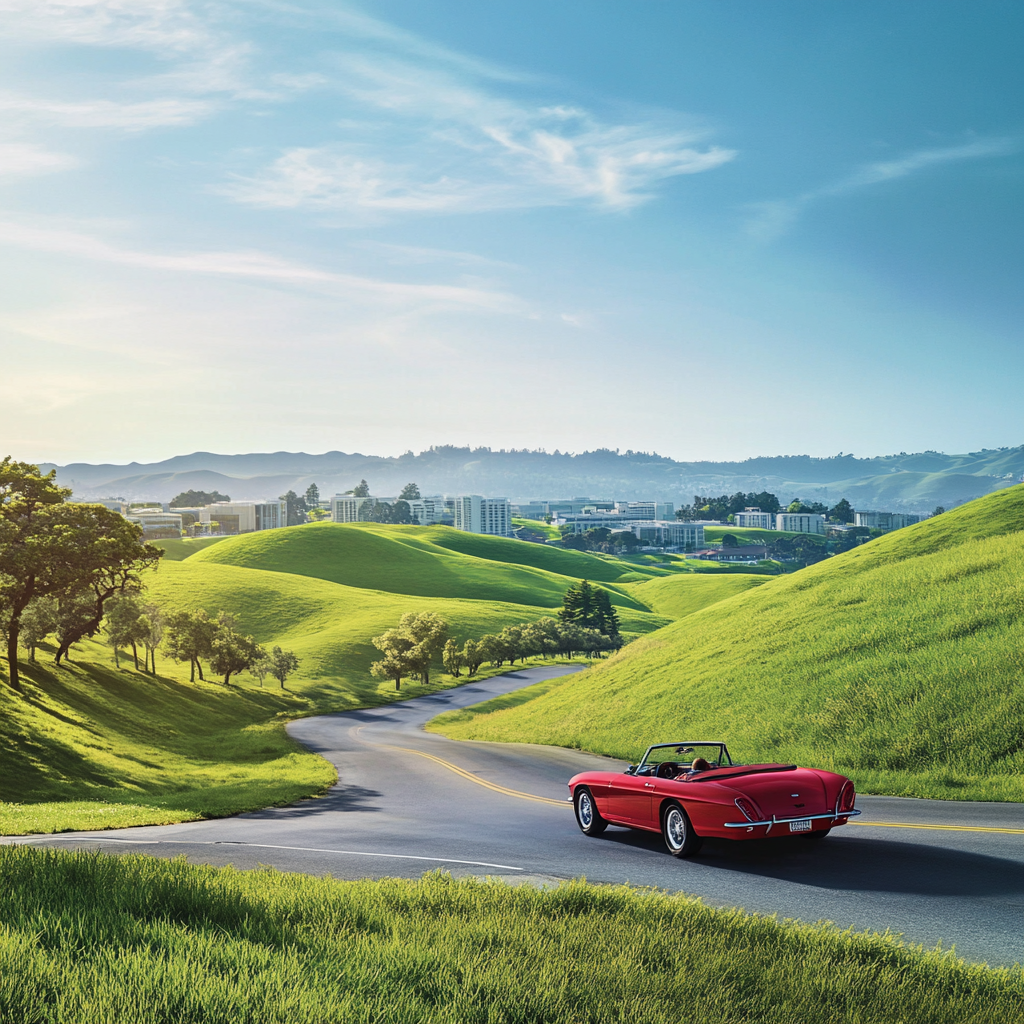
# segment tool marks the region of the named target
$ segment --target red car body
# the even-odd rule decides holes
[[[777,763],[733,765],[724,743],[683,742],[651,746],[641,762],[624,772],[588,771],[574,776],[568,784],[580,828],[588,835],[598,835],[608,823],[663,834],[670,851],[678,857],[695,853],[704,838],[755,839],[802,834],[819,839],[860,812],[854,808],[855,794],[852,782],[844,776],[828,771]],[[719,752],[706,770],[690,771],[689,757],[696,751],[712,754],[717,747]],[[674,840],[665,829],[676,829]]]

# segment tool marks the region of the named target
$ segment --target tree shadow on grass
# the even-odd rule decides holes
[[[686,864],[830,890],[938,896],[990,897],[1024,894],[1024,864],[1014,860],[936,845],[835,835],[817,842],[802,836],[746,841],[707,839],[700,853]],[[614,830],[606,833],[604,839],[617,845],[665,852],[661,837],[653,833]]]

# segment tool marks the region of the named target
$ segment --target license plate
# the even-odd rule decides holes
[[[790,832],[797,832],[810,831],[812,827],[812,822],[808,819],[803,820],[797,820],[789,822],[789,828]]]

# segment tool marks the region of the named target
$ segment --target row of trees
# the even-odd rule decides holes
[[[704,519],[725,520],[749,507],[757,508],[764,512],[774,514],[784,511],[792,513],[808,513],[825,515],[831,522],[846,524],[855,522],[854,509],[847,499],[843,498],[832,507],[820,502],[805,502],[798,498],[793,500],[784,510],[776,495],[766,492],[737,492],[733,495],[709,496],[694,495],[692,504],[684,506],[676,511],[676,517],[683,521],[694,521]]]
[[[394,680],[397,691],[404,677],[418,676],[423,684],[429,685],[431,665],[439,653],[445,669],[453,677],[460,677],[464,668],[472,676],[486,661],[498,667],[538,655],[573,657],[576,653],[595,657],[604,652],[617,650],[623,645],[618,617],[611,604],[608,592],[583,580],[569,588],[563,598],[563,606],[557,619],[546,617],[531,623],[506,626],[501,632],[467,640],[460,646],[452,636],[449,623],[434,613],[405,613],[396,628],[373,638],[372,643],[384,656],[370,666],[374,677]]]
[[[612,554],[631,553],[644,544],[631,531],[619,530],[614,532],[609,529],[601,527],[589,529],[580,534],[574,533],[574,526],[562,526],[562,547],[582,551],[598,551]]]

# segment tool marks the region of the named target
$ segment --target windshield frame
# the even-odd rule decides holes
[[[726,744],[720,741],[681,741],[683,742],[664,743],[651,745],[647,750],[635,770],[635,774],[641,774],[649,765],[662,762],[650,762],[649,759],[654,751],[660,750],[671,749],[682,755],[685,749],[689,748],[689,760],[679,760],[678,763],[689,765],[695,757],[702,756],[711,764],[712,769],[736,767],[728,751]],[[703,751],[695,748],[716,748],[718,752],[715,758],[710,757]]]

